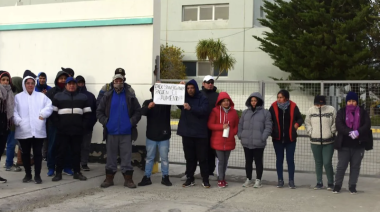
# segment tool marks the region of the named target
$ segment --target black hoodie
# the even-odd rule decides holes
[[[55,95],[56,94],[63,91],[64,89],[65,88],[61,89],[62,88],[58,87],[58,78],[63,75],[69,76],[66,72],[62,71],[59,71],[57,74],[54,82],[55,86],[46,93],[47,96],[52,102]]]
[[[209,102],[209,114],[211,114],[212,109],[215,107],[217,99],[218,99],[219,94],[217,91],[216,93],[217,87],[213,86],[215,87],[211,90],[205,89],[203,85],[201,91],[204,96],[206,96]]]
[[[153,102],[154,91],[154,87],[150,87],[150,91],[152,94],[152,99],[145,100],[142,106],[141,110],[141,114],[147,117],[147,124],[146,137],[151,140],[156,141],[162,141],[167,140],[171,138],[171,128],[170,123],[171,105],[160,105],[156,104],[153,108],[149,109],[148,110],[148,105],[152,102]]]

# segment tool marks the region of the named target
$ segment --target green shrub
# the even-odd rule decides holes
[[[180,109],[177,109],[173,111],[172,109],[171,114],[171,118],[174,119],[179,119],[181,115],[181,110]]]

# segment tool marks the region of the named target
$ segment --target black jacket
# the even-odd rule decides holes
[[[63,75],[69,76],[68,75],[67,73],[63,71],[59,71],[56,76],[55,81],[54,80],[55,87],[52,88],[47,91],[46,95],[53,103],[54,97],[57,93],[64,91],[64,87],[62,90],[59,86],[58,88],[58,78]],[[47,121],[47,123],[50,127],[52,123],[53,125],[53,116],[50,116]]]
[[[86,131],[93,131],[93,128],[97,121],[96,114],[96,99],[94,95],[95,94],[93,94],[87,90],[86,86],[82,86],[84,87],[78,87],[78,92],[86,95],[88,100],[88,104],[90,105],[91,109],[91,115],[89,121],[90,122],[85,125],[87,126]]]
[[[138,134],[137,129],[137,125],[141,118],[141,107],[139,102],[135,95],[135,93],[132,93],[130,89],[131,88],[128,84],[124,83],[124,89],[126,89],[126,98],[129,116],[132,127],[132,132],[131,137],[133,141],[137,140]],[[108,134],[106,126],[108,122],[108,119],[110,115],[111,105],[114,89],[112,89],[104,93],[103,97],[101,98],[99,103],[97,106],[96,116],[99,121],[103,126],[103,141],[107,139]]]
[[[141,109],[141,114],[147,117],[147,124],[146,137],[151,140],[156,141],[162,141],[167,140],[171,138],[171,127],[170,123],[171,113],[171,105],[158,105],[156,104],[153,108],[149,109],[148,110],[148,106],[152,101],[153,103],[153,99],[151,99],[144,101],[144,102]],[[153,89],[151,87],[151,92],[153,92]]]
[[[335,140],[334,145],[334,149],[341,149],[342,147],[357,148],[364,148],[367,150],[371,150],[373,147],[373,140],[371,128],[371,124],[369,115],[364,108],[360,107],[360,126],[358,130],[359,134],[359,139],[352,139],[349,135],[350,131],[354,131],[346,125],[346,107],[340,109],[337,113],[336,122],[336,127],[338,134]]]
[[[83,94],[76,92],[70,92],[65,90],[62,92],[58,93],[54,96],[53,103],[53,112],[52,116],[53,123],[57,128],[57,134],[79,135],[83,135],[85,129],[88,128],[88,124],[91,116],[91,108],[88,103],[87,96]]]
[[[219,94],[217,91],[216,93],[217,87],[214,87],[213,90],[209,90],[205,89],[202,85],[202,89],[201,91],[203,95],[207,97],[209,104],[209,114],[211,114],[212,109],[215,107],[217,99],[218,99]]]
[[[271,114],[272,118],[273,127],[272,128],[272,142],[282,142],[287,143],[292,142],[296,142],[297,136],[297,131],[294,126],[296,123],[300,127],[303,123],[303,119],[298,107],[294,102],[290,101],[289,107],[284,111],[278,108],[277,101],[273,103],[269,110]]]
[[[183,106],[178,106],[181,110],[181,114],[178,127],[177,134],[184,137],[204,138],[208,138],[208,126],[207,126],[209,114],[209,106],[208,99],[200,92],[197,84],[195,80],[191,80],[186,84],[186,88],[190,84],[194,85],[196,91],[194,96],[192,97],[188,95],[187,90],[185,96],[185,102],[189,104],[191,108],[190,110],[185,110]]]

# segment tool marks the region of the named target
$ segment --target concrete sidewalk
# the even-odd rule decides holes
[[[161,173],[152,176],[153,185],[132,189],[124,188],[122,176],[119,171],[115,178],[115,186],[103,190],[99,186],[104,179],[104,164],[89,164],[91,171],[83,173],[90,179],[83,182],[73,180],[71,176],[64,176],[61,182],[52,182],[50,177],[46,177],[46,162],[43,162],[43,184],[39,185],[32,183],[22,183],[24,172],[5,172],[4,169],[0,171],[0,175],[9,181],[5,184],[0,184],[0,211],[39,211],[43,212],[60,211],[92,211],[97,212],[110,211],[185,212],[193,212],[209,211],[216,212],[259,211],[342,211],[346,212],[355,211],[380,212],[380,179],[372,178],[359,178],[358,188],[359,194],[351,195],[347,190],[346,184],[339,195],[325,190],[316,191],[311,188],[315,183],[315,174],[296,173],[295,181],[298,188],[294,190],[286,188],[279,189],[274,186],[277,180],[276,172],[264,171],[263,182],[264,186],[259,189],[240,187],[245,179],[245,170],[227,169],[227,178],[230,187],[223,189],[217,188],[215,180],[211,182],[212,187],[208,189],[202,188],[200,179],[196,179],[196,186],[189,188],[182,188],[180,178],[184,172],[185,167],[181,165],[170,165],[172,187],[167,187],[160,184]],[[135,168],[134,180],[136,184],[140,181],[144,172]]]

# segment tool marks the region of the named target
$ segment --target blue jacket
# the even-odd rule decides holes
[[[78,85],[78,92],[86,95],[88,99],[88,103],[91,108],[91,115],[88,121],[90,122],[85,125],[87,126],[85,130],[91,131],[92,133],[93,129],[93,128],[97,121],[96,114],[96,100],[95,95],[88,91],[87,90],[86,86],[80,87]]]
[[[185,137],[204,138],[208,138],[208,125],[207,127],[209,112],[209,102],[207,98],[200,92],[196,81],[192,79],[186,85],[186,89],[189,84],[194,85],[195,89],[195,94],[192,98],[186,91],[185,98],[185,103],[189,104],[191,108],[190,110],[185,110],[183,106],[178,106],[181,110],[181,114],[178,127],[177,134],[178,135]]]
[[[118,94],[115,92],[117,91],[113,91],[111,103],[109,119],[107,124],[106,125],[107,130],[109,135],[131,135],[132,127],[129,115],[129,112],[127,104],[126,95],[125,89]]]
[[[42,92],[45,88],[47,91],[51,89],[51,87],[46,84],[45,85],[41,85],[39,81],[39,76],[43,73],[45,72],[40,72],[37,76],[37,85],[35,87],[35,91],[40,92]],[[46,83],[47,81],[47,76],[46,78]]]

